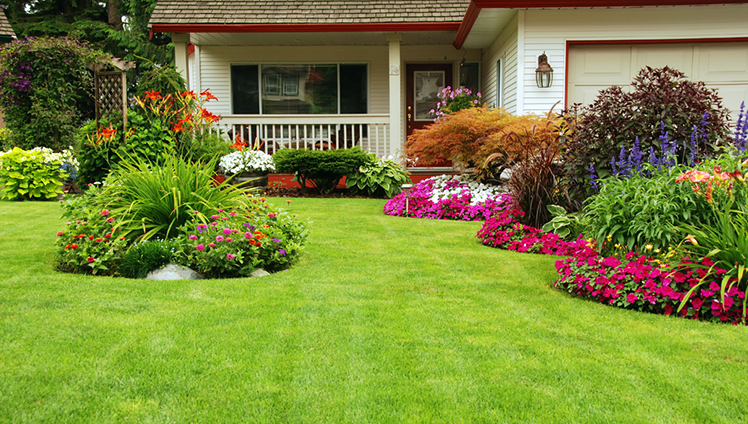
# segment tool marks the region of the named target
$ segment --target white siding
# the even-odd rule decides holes
[[[490,106],[499,106],[497,102],[497,63],[499,59],[503,59],[503,90],[504,108],[511,113],[517,114],[517,91],[518,63],[517,59],[518,27],[518,19],[516,15],[491,46],[482,53],[482,77],[481,92],[483,100]]]
[[[200,55],[200,87],[196,87],[195,91],[208,89],[218,98],[218,102],[212,102],[208,104],[210,111],[225,116],[231,115],[230,64],[278,63],[328,63],[351,62],[369,64],[370,103],[369,108],[370,113],[389,113],[388,62],[388,47],[362,46],[358,47],[344,46],[273,47],[231,46],[201,46],[197,51]]]
[[[747,37],[748,5],[709,5],[705,6],[685,6],[630,8],[544,10],[527,10],[524,15],[524,57],[522,61],[525,75],[524,90],[524,112],[545,113],[558,101],[564,102],[566,46],[566,41],[599,40],[660,40]],[[536,88],[534,75],[538,56],[545,51],[548,56],[549,63],[554,69],[554,82],[551,88],[542,89]],[[729,109],[735,106],[726,105]]]

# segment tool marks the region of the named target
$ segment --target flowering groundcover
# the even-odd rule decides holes
[[[525,214],[516,208],[508,208],[485,221],[477,235],[484,245],[520,252],[573,256],[556,262],[559,277],[554,286],[575,296],[623,308],[668,315],[677,315],[687,318],[738,324],[744,319],[743,304],[746,293],[734,285],[736,278],[728,279],[724,299],[720,295],[720,284],[714,278],[721,280],[726,271],[715,266],[711,259],[705,258],[698,262],[685,258],[673,267],[659,260],[629,251],[622,262],[614,256],[603,257],[597,252],[595,243],[584,239],[581,235],[573,242],[564,241],[555,233],[543,233],[540,229],[522,224],[517,220]],[[683,308],[678,309],[685,298]]]
[[[471,180],[467,177],[442,175],[424,180],[413,186],[411,190],[399,194],[387,202],[384,208],[384,214],[395,216],[435,219],[445,219],[469,221],[485,220],[507,207],[510,199],[509,195],[501,192],[498,187],[485,185]]]

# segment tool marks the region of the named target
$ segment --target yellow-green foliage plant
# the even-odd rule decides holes
[[[11,150],[0,154],[0,186],[4,186],[0,194],[0,198],[14,200],[47,199],[57,197],[62,191],[62,180],[68,177],[69,173],[63,166],[67,160],[72,160],[71,152],[55,153],[49,148],[36,148],[27,151],[16,147]]]

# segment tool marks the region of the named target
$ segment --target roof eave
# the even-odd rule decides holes
[[[471,0],[453,43],[455,48],[461,49],[465,42],[482,9],[493,8],[518,9],[542,8],[615,7],[673,6],[725,4],[736,4],[747,3],[743,0],[617,0]]]
[[[461,27],[461,22],[403,22],[401,23],[344,23],[290,24],[161,24],[155,23],[151,25],[151,32],[172,33],[285,33],[308,32],[402,32],[425,31],[456,31]]]

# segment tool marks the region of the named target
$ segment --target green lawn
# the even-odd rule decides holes
[[[481,246],[474,236],[481,223],[418,220],[383,216],[381,200],[294,199],[290,210],[310,220],[311,236],[301,261],[289,271],[258,279],[159,282],[61,274],[54,272],[54,237],[62,225],[58,203],[0,202],[0,422],[373,422],[472,423],[476,422],[599,423],[616,422],[729,423],[748,422],[748,329],[690,321],[622,310],[570,297],[553,289],[555,257],[507,252]]]

